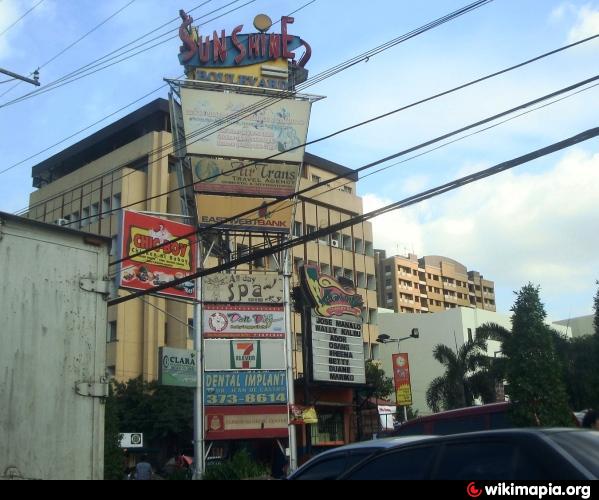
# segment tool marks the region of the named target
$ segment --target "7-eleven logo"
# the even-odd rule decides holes
[[[261,369],[260,350],[260,341],[245,341],[231,341],[231,366],[235,369]]]

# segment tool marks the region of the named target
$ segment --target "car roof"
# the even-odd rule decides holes
[[[436,437],[437,436],[425,435],[417,435],[415,436],[408,436],[394,437],[357,442],[334,448],[318,454],[305,463],[289,476],[291,478],[301,470],[317,461],[318,461],[325,457],[356,450],[366,449],[370,449],[374,451],[382,450],[405,444],[426,440]]]

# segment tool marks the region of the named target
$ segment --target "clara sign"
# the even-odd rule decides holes
[[[159,380],[161,385],[184,387],[196,387],[196,382],[197,378],[196,371],[196,355],[195,351],[165,347],[159,348]]]

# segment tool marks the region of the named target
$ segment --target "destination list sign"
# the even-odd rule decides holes
[[[365,371],[364,350],[362,338],[362,324],[351,320],[329,318],[312,315],[312,339],[313,381],[333,382],[343,384],[365,384]]]

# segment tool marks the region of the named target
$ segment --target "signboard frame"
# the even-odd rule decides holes
[[[411,406],[413,403],[408,353],[392,353],[392,359],[394,386],[397,406]]]
[[[204,372],[204,398],[206,407],[223,406],[251,406],[287,404],[287,374],[285,370],[238,370],[230,371]]]
[[[238,274],[216,273],[203,277],[202,282],[202,297],[203,301],[210,303],[277,305],[283,305],[283,279],[281,275],[269,274]]]
[[[195,388],[197,383],[196,352],[192,350],[173,348],[164,346],[159,348],[159,383],[165,386],[186,387]]]
[[[206,408],[205,423],[205,440],[235,440],[287,438],[289,433],[288,420],[288,405],[269,405],[267,406],[215,406]],[[227,417],[231,417],[246,421],[254,419],[253,427],[227,430],[223,428]],[[278,420],[279,427],[269,427],[266,423],[270,419]],[[210,430],[221,424],[221,429]]]
[[[204,339],[219,338],[242,339],[285,339],[285,319],[283,306],[257,305],[231,305],[204,303],[203,312],[202,330]],[[254,323],[263,322],[264,326],[256,324],[250,324],[253,318]],[[232,320],[238,325],[232,325]]]

